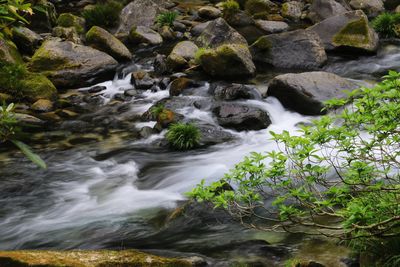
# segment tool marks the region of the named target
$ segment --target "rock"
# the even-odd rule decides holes
[[[289,25],[287,23],[279,21],[272,21],[260,20],[256,20],[255,23],[256,26],[260,29],[266,34],[270,34],[283,32],[288,30],[289,29]]]
[[[351,0],[349,4],[353,9],[358,10],[363,10],[369,18],[370,17],[375,17],[385,10],[383,2],[380,0]]]
[[[143,26],[136,26],[138,27],[133,27],[129,35],[129,41],[134,44],[144,44],[157,45],[162,43],[163,39],[160,34],[153,30],[147,27]]]
[[[57,25],[63,27],[67,28],[70,27],[74,27],[76,30],[78,34],[82,34],[84,32],[85,28],[85,19],[81,17],[76,16],[70,13],[61,13],[57,20]]]
[[[16,46],[13,42],[4,40],[5,39],[0,38],[0,61],[3,62],[14,63],[22,64],[23,62],[22,58]]]
[[[167,63],[168,69],[174,70],[177,71],[184,69],[184,68],[189,66],[189,62],[195,58],[195,55],[199,48],[198,49],[197,45],[190,41],[184,41],[180,42],[176,45],[175,46],[170,54],[167,59]]]
[[[205,72],[212,76],[232,78],[233,77],[242,77],[251,76],[255,74],[256,68],[252,60],[251,54],[247,46],[242,44],[226,44],[218,47],[214,49],[206,49],[199,57],[199,61],[201,66]]]
[[[282,8],[281,13],[283,17],[291,20],[296,21],[300,20],[300,19],[302,15],[303,3],[301,2],[293,1],[289,1],[291,2],[286,2],[282,4]]]
[[[47,40],[42,45],[35,53],[29,65],[31,70],[37,72],[44,72],[49,79],[58,87],[69,87],[80,86],[78,87],[89,86],[102,80],[106,80],[113,76],[114,71],[118,64],[111,56],[90,47],[75,44],[67,41],[51,40]]]
[[[34,116],[26,114],[20,113],[14,113],[14,116],[21,126],[29,125],[38,126],[42,126],[46,123],[44,121]],[[0,265],[2,260],[1,251],[0,253]]]
[[[257,89],[251,87],[246,85],[240,84],[212,84],[210,87],[210,92],[214,97],[216,100],[223,101],[229,101],[243,99],[261,99],[260,93],[258,93]]]
[[[154,68],[154,72],[159,75],[163,75],[163,74],[167,73],[168,69],[167,63],[166,60],[167,57],[166,56],[161,54],[157,54],[157,55],[154,60],[153,65]]]
[[[193,36],[197,36],[201,35],[201,34],[207,27],[212,21],[206,21],[208,22],[200,23],[196,25],[191,29],[191,33]]]
[[[97,26],[93,26],[86,34],[86,40],[89,45],[112,56],[114,58],[121,61],[127,61],[132,59],[132,55],[126,46],[119,40],[107,31]]]
[[[215,19],[221,16],[222,12],[217,8],[210,6],[203,6],[205,7],[201,7],[198,11],[198,13],[201,18],[208,19]]]
[[[316,69],[322,66],[328,60],[322,43],[318,35],[313,32],[305,30],[297,30],[288,32],[276,34],[267,35],[260,38],[251,46],[251,50],[254,60],[270,64],[276,67],[285,68],[310,69]]]
[[[169,90],[170,96],[177,96],[181,94],[184,90],[195,85],[195,83],[193,80],[183,77],[179,78],[178,78],[173,81],[172,82],[169,86]]]
[[[91,87],[88,91],[90,93],[98,93],[107,89],[107,87],[105,86],[93,86],[95,87]]]
[[[133,1],[123,8],[120,15],[120,22],[119,26],[117,30],[117,34],[124,33],[128,34],[134,26],[136,27],[140,26],[149,27],[153,26],[154,22],[155,22],[156,16],[164,10],[162,6],[156,2],[152,0],[137,0]]]
[[[267,13],[272,10],[270,9],[276,8],[276,4],[268,0],[247,0],[245,4],[245,11],[252,15],[259,13],[267,12]]]
[[[250,15],[243,11],[239,10],[240,11],[230,14],[224,15],[224,18],[228,24],[235,28],[248,26],[254,24],[254,20],[253,19]]]
[[[358,85],[350,81],[332,73],[324,72],[306,72],[304,73],[279,75],[270,81],[267,95],[275,97],[287,108],[305,115],[319,115],[324,114],[327,112],[322,110],[324,106],[322,102],[331,99],[344,97],[347,95],[342,91],[347,90],[353,90],[359,87]]]
[[[201,124],[200,123],[196,124],[198,129],[200,130],[201,134],[200,144],[203,145],[213,145],[222,143],[233,140],[234,136],[233,135],[222,128],[214,125],[205,124]]]
[[[146,126],[142,128],[139,133],[142,138],[147,138],[154,134],[155,134],[155,132],[153,128]]]
[[[379,39],[375,31],[369,26],[368,19],[362,10],[355,11],[347,12],[324,20],[308,29],[317,33],[321,39],[324,45],[326,50],[343,49],[351,50],[353,52],[372,53],[377,51]]]
[[[44,99],[38,99],[33,105],[32,103],[31,109],[38,112],[48,112],[52,110],[53,108],[53,104],[50,100]]]
[[[170,41],[175,40],[176,36],[176,35],[171,28],[172,27],[166,26],[164,26],[160,29],[159,30],[160,34],[164,40],[168,40]]]
[[[247,46],[247,42],[244,37],[240,35],[237,31],[227,24],[226,20],[219,18],[209,23],[200,36],[196,39],[196,43],[199,47],[210,48],[215,48],[224,44],[239,44]]]
[[[316,23],[336,15],[342,14],[347,12],[347,9],[339,3],[334,0],[314,0],[311,6],[307,17],[314,23]]]
[[[175,31],[182,32],[180,33],[185,33],[187,29],[186,25],[180,22],[175,20],[173,23],[172,28]]]
[[[83,251],[43,251],[0,251],[0,265],[3,266],[13,265],[18,266],[30,266],[34,267],[45,266],[52,266],[56,267],[63,266],[79,266],[83,267],[104,266],[149,266],[149,263],[154,266],[164,266],[187,267],[191,266],[189,262],[181,259],[165,258],[133,250],[123,250],[117,251],[105,250],[91,251],[87,250]]]
[[[225,128],[231,128],[239,131],[252,130],[259,130],[267,128],[271,123],[271,121],[267,112],[258,108],[240,104],[233,103],[229,104],[223,103],[213,108],[213,113],[217,118],[219,125]]]
[[[132,73],[131,84],[133,84],[137,90],[147,90],[151,88],[155,82],[153,78],[151,78],[148,72],[144,71],[136,71]]]
[[[35,2],[35,6],[40,6],[42,12],[34,12],[29,21],[30,21],[30,27],[41,32],[46,32],[51,31],[53,27],[56,23],[57,17],[57,13],[54,4],[46,0],[39,0]]]
[[[20,26],[21,27],[14,27],[12,31],[12,38],[15,44],[16,44],[20,51],[22,51],[30,55],[32,55],[35,51],[40,45],[43,41],[43,39],[40,35],[33,31],[28,28]]]
[[[78,44],[82,44],[82,42],[79,36],[79,35],[74,27],[69,27],[67,28],[58,26],[58,27],[53,28],[52,34],[55,38],[56,37],[60,38],[65,41],[69,41]]]
[[[265,35],[266,33],[258,27],[254,24],[242,27],[238,27],[237,30],[246,40],[249,43],[253,43],[261,37]]]

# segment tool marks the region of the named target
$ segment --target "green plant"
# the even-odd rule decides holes
[[[39,156],[32,152],[31,148],[27,145],[20,141],[16,140],[16,136],[20,130],[19,123],[15,116],[14,112],[14,104],[12,103],[7,106],[4,105],[0,107],[0,143],[11,142],[21,150],[26,156],[28,158],[34,163],[43,169],[47,168],[46,164]]]
[[[19,98],[22,97],[21,93],[23,92],[20,90],[24,85],[22,81],[28,72],[24,64],[13,64],[5,62],[0,62],[0,87],[8,93],[12,94],[15,98]]]
[[[292,135],[286,131],[271,134],[279,149],[265,153],[253,153],[238,164],[220,181],[207,185],[203,182],[187,194],[198,201],[207,201],[226,210],[246,226],[271,231],[281,230],[297,233],[320,234],[341,239],[345,241],[351,240],[351,245],[359,251],[370,251],[375,246],[381,246],[393,239],[399,240],[400,234],[400,73],[392,71],[383,80],[372,88],[363,87],[350,93],[348,99],[335,99],[326,102],[326,109],[343,108],[341,112],[324,116],[314,121],[312,126],[303,126],[299,131],[300,135]],[[236,190],[215,190],[223,181],[230,183]],[[397,249],[392,255],[381,256],[386,260],[391,259],[398,260],[399,253]]]
[[[155,106],[154,106],[150,109],[150,113],[151,113],[153,117],[157,118],[165,109],[165,106],[163,104],[159,104]]]
[[[192,149],[198,146],[201,136],[200,130],[193,124],[177,123],[171,125],[168,130],[166,137],[171,146],[179,150],[187,150]]]
[[[157,14],[156,20],[156,24],[158,24],[160,26],[172,26],[178,15],[178,13],[174,11],[166,11],[168,12],[163,12],[158,15]]]
[[[399,37],[400,33],[400,13],[389,13],[385,12],[376,17],[372,22],[372,25],[374,29],[378,32],[380,36],[387,38],[394,37]]]
[[[93,26],[97,26],[105,28],[111,28],[117,25],[119,18],[120,13],[123,7],[121,3],[114,1],[109,1],[105,3],[97,4],[91,8],[82,12],[82,16],[85,18],[86,24],[87,29],[89,29]]]
[[[25,0],[0,0],[0,39],[11,36],[12,34],[12,27],[17,24],[22,23],[28,24],[28,20],[24,17],[27,15],[32,15],[33,11],[30,3],[26,3]]]
[[[231,15],[235,14],[240,10],[240,6],[238,2],[234,0],[227,0],[223,2],[222,5],[224,15]]]

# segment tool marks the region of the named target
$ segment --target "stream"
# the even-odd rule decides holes
[[[185,198],[185,194],[203,179],[209,182],[216,180],[252,151],[261,152],[274,150],[275,145],[270,139],[269,131],[279,132],[285,130],[295,133],[297,124],[313,119],[284,109],[277,99],[271,97],[266,99],[248,100],[246,104],[259,107],[270,114],[272,125],[266,130],[243,132],[228,131],[235,137],[232,141],[186,152],[175,152],[156,144],[163,138],[165,131],[143,139],[130,138],[126,133],[117,131],[98,139],[66,147],[56,142],[50,144],[34,146],[35,151],[39,153],[49,166],[48,170],[41,170],[30,163],[16,150],[0,153],[0,250],[31,249],[69,249],[136,248],[168,255],[202,255],[215,260],[227,260],[233,257],[249,257],[221,249],[217,252],[213,248],[242,240],[265,240],[270,243],[294,248],[306,239],[287,234],[267,233],[244,229],[238,224],[228,220],[210,219],[206,222],[195,218],[165,226],[164,222],[168,216]],[[390,69],[400,70],[400,46],[388,44],[383,46],[376,56],[355,59],[332,57],[324,70],[333,72],[347,78],[371,82],[376,80]],[[151,68],[146,59],[126,67],[114,80],[99,84],[108,87],[102,93],[105,106],[122,89],[131,88],[129,71],[138,68],[145,69]],[[147,91],[128,102],[129,112],[136,114],[144,113],[156,102],[168,96],[168,90],[155,92]],[[210,111],[184,107],[178,111],[187,118],[217,125]],[[181,98],[208,101],[207,91],[210,83],[205,82],[203,86]],[[263,88],[273,74],[267,71],[250,81]],[[153,126],[156,122],[136,122],[134,127]],[[62,129],[63,134],[68,137],[68,131]],[[80,137],[89,138],[83,132]]]

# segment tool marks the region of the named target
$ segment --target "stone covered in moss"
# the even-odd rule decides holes
[[[32,58],[29,67],[32,72],[42,72],[58,87],[80,87],[92,85],[102,80],[110,79],[113,77],[115,68],[118,66],[118,62],[108,55],[93,48],[76,44],[66,41],[62,41],[50,39],[44,42],[40,48],[36,52]]]
[[[195,58],[195,55],[199,48],[193,42],[189,41],[183,41],[181,42],[180,42],[175,46],[170,54],[167,59],[167,65],[169,69],[178,71],[184,69],[184,68],[189,66],[189,62]]]
[[[133,27],[132,28],[129,34],[129,41],[134,44],[144,44],[157,45],[162,43],[163,42],[163,38],[162,37],[159,33],[155,31],[150,28],[143,26],[137,26]]]
[[[6,40],[0,38],[0,62],[17,63],[22,63],[23,61],[21,56],[16,46],[13,42]]]
[[[77,31],[79,33],[83,33],[85,29],[85,19],[81,17],[76,16],[70,13],[61,13],[57,20],[57,25],[63,27],[74,27]]]
[[[254,75],[256,68],[252,60],[252,58],[247,46],[239,44],[226,44],[214,49],[207,49],[202,52],[198,57],[203,70],[212,76],[225,77],[250,76]]]
[[[106,53],[118,60],[124,61],[132,59],[132,55],[126,46],[119,40],[103,28],[97,26],[93,26],[86,34],[86,39],[87,43],[93,47]]]
[[[339,32],[333,36],[333,44],[337,47],[342,47],[354,49],[358,49],[363,50],[369,52],[375,52],[378,47],[378,39],[377,35],[372,28],[369,27],[367,16],[363,16],[358,19],[350,22]]]
[[[264,12],[268,12],[272,9],[276,8],[276,4],[268,0],[247,0],[245,4],[245,11],[253,15],[257,13]]]
[[[102,251],[27,251],[0,251],[0,266],[8,266],[12,267],[23,266],[40,267],[44,266],[51,267],[97,267],[104,266],[113,267],[122,266],[151,267],[149,266],[158,267],[164,266],[167,267],[187,267],[192,265],[189,262],[178,259],[170,259],[148,254],[133,250],[113,251],[104,250]]]

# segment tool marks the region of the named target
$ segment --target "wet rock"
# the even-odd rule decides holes
[[[0,38],[0,61],[4,62],[13,63],[23,63],[22,57],[21,56],[16,46],[13,42],[4,40]]]
[[[293,1],[289,1],[291,2],[286,2],[283,4],[282,5],[282,10],[281,12],[283,17],[291,20],[296,21],[300,20],[300,19],[302,15],[303,3],[301,2]]]
[[[54,27],[52,32],[52,36],[60,38],[65,41],[69,41],[78,44],[82,44],[82,42],[79,36],[79,35],[74,27],[64,27],[56,26],[58,27]]]
[[[288,30],[289,29],[289,25],[287,23],[279,21],[272,21],[260,20],[256,20],[255,23],[255,25],[259,28],[266,34],[270,34],[283,32]]]
[[[307,16],[313,23],[316,23],[336,15],[342,14],[348,11],[346,8],[339,3],[334,0],[314,0],[310,8],[309,13]]]
[[[45,124],[45,122],[34,116],[26,114],[20,113],[14,113],[14,116],[17,121],[23,125],[29,125],[40,126]]]
[[[303,30],[298,30],[276,34],[267,35],[260,38],[250,47],[253,55],[253,60],[270,64],[276,67],[285,68],[312,69],[316,69],[322,66],[327,60],[327,56],[320,38],[317,34],[311,31]]]
[[[172,27],[173,30],[176,31],[183,33],[186,32],[187,28],[186,25],[178,21],[174,21]]]
[[[157,54],[157,55],[154,60],[153,65],[155,74],[162,75],[168,72],[168,68],[166,58],[167,58],[166,56],[161,54]]]
[[[164,11],[163,7],[157,1],[147,0],[137,0],[133,1],[123,8],[120,15],[120,24],[117,30],[117,34],[124,33],[128,34],[134,26],[138,27],[139,26],[150,27],[154,24],[156,16],[160,13]]]
[[[196,40],[196,44],[200,47],[211,48],[215,48],[224,44],[239,44],[247,46],[247,42],[244,37],[240,35],[237,31],[227,24],[226,20],[219,18],[208,24],[201,34]]]
[[[170,54],[167,59],[167,63],[168,69],[175,71],[178,71],[183,69],[189,66],[189,62],[195,58],[195,55],[199,48],[193,42],[189,41],[183,41],[181,42],[180,42],[175,46]]]
[[[45,99],[38,99],[33,105],[32,103],[31,109],[38,112],[48,112],[52,110],[53,109],[53,105],[52,101]]]
[[[385,10],[383,2],[380,0],[351,0],[349,4],[353,9],[358,10],[363,10],[368,17],[374,17],[378,15]]]
[[[143,26],[138,26],[132,28],[129,34],[129,41],[134,44],[144,44],[157,45],[162,43],[163,39],[160,34],[153,30],[147,27]]]
[[[289,74],[279,75],[270,81],[267,95],[276,97],[285,107],[305,115],[319,115],[324,114],[327,112],[321,110],[324,108],[323,101],[331,99],[344,97],[347,95],[342,91],[346,90],[350,91],[359,87],[360,86],[333,73],[323,72],[304,72],[306,73],[294,74]]]
[[[198,11],[198,13],[201,18],[208,19],[215,19],[221,16],[222,12],[217,8],[210,6],[203,6],[205,7],[201,7]]]
[[[163,78],[162,78],[158,84],[159,88],[162,90],[168,89],[167,88],[170,83],[171,79],[169,77],[165,77]]]
[[[347,12],[324,20],[308,29],[317,33],[321,39],[324,45],[326,50],[344,50],[363,53],[372,53],[377,51],[379,39],[376,33],[369,25],[367,16],[360,10]]]
[[[212,76],[222,77],[226,78],[239,77],[253,76],[255,74],[256,68],[252,60],[252,57],[247,45],[239,44],[234,44],[230,45],[226,44],[220,46],[215,49],[208,49],[203,52],[199,57],[199,61],[201,66],[205,72]]]
[[[95,87],[91,87],[88,91],[90,93],[98,93],[107,89],[107,87],[105,86],[93,86]]]
[[[267,128],[271,123],[271,121],[267,112],[258,108],[236,103],[223,103],[213,108],[213,112],[216,117],[219,124],[223,127],[227,128],[231,128],[239,131],[254,130],[258,130]]]
[[[33,56],[29,66],[32,71],[39,72],[44,72],[51,81],[58,87],[73,87],[77,86],[81,87],[93,84],[101,80],[105,80],[113,76],[113,73],[118,64],[111,56],[90,47],[75,44],[67,41],[51,40],[46,40]]]
[[[214,125],[204,124],[197,124],[197,128],[200,130],[201,134],[200,144],[203,145],[211,145],[218,144],[233,140],[234,136],[230,133],[226,131],[222,128]]]
[[[178,78],[173,81],[172,82],[169,86],[169,90],[170,96],[177,96],[181,94],[184,90],[196,85],[196,84],[193,80],[183,77],[179,78]]]
[[[152,78],[151,77],[148,72],[144,71],[137,71],[132,73],[131,84],[133,84],[137,90],[146,90],[150,89],[153,85],[154,83],[154,79]]]
[[[137,91],[134,89],[130,89],[125,91],[124,90],[124,95],[129,97],[133,97],[138,95],[138,91]]]
[[[126,46],[119,40],[107,31],[97,26],[93,26],[86,34],[86,40],[88,44],[94,48],[104,52],[110,55],[114,58],[121,61],[127,61],[131,59],[132,55]]]
[[[139,133],[142,138],[147,138],[154,134],[156,132],[153,129],[153,128],[146,126],[142,128]]]
[[[57,25],[65,28],[72,27],[74,27],[76,30],[78,34],[82,34],[84,32],[85,28],[85,19],[81,17],[74,15],[70,13],[64,13],[60,14],[57,20]]]
[[[20,51],[22,51],[30,55],[32,55],[35,51],[40,45],[43,41],[43,39],[40,35],[33,31],[28,28],[20,26],[21,27],[14,27],[12,33],[12,38],[15,44],[16,44]]]
[[[215,96],[213,97],[217,100],[224,101],[229,101],[243,99],[259,99],[261,98],[260,94],[256,89],[246,85],[240,84],[212,84],[210,87],[210,93]]]

